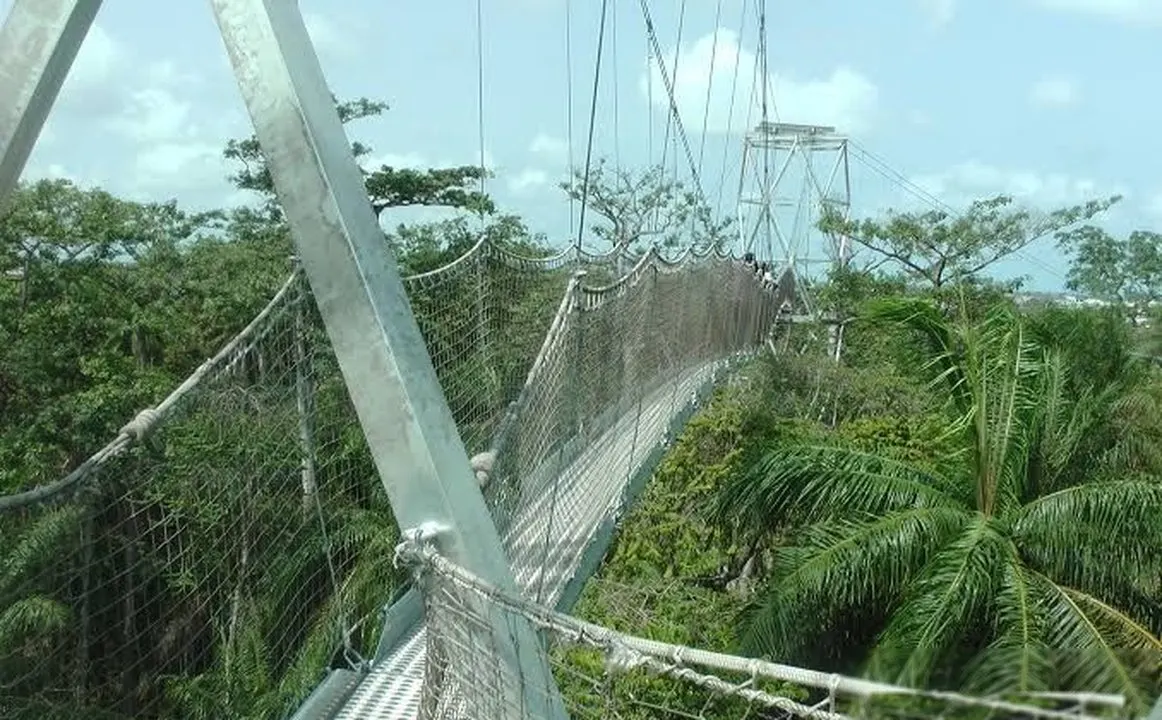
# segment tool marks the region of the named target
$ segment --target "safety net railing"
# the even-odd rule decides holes
[[[384,561],[398,537],[394,519],[304,277],[297,270],[255,320],[160,404],[139,413],[112,441],[59,481],[0,498],[0,716],[7,718],[283,717],[294,710],[330,666],[359,665],[375,646],[382,607],[405,580]],[[616,258],[568,251],[549,257],[529,257],[487,238],[447,267],[406,278],[409,300],[469,454],[493,452],[495,481],[483,488],[498,526],[504,528],[553,481],[545,460],[583,454],[579,438],[613,422],[631,384],[649,388],[651,373],[687,370],[740,339],[721,335],[729,323],[711,322],[712,312],[731,312],[729,260],[710,252],[668,261],[652,250],[639,259],[632,277],[595,291],[577,269],[600,279],[616,276]],[[542,353],[568,287],[583,306],[562,323],[551,352]],[[679,364],[661,354],[675,347],[655,338],[684,336],[700,317],[702,332],[685,337]],[[619,341],[649,348],[605,366]],[[522,552],[552,562],[532,531]],[[544,367],[530,375],[538,356]]]
[[[396,563],[412,569],[422,590],[427,624],[426,677],[419,715],[424,720],[507,720],[527,717],[526,707],[555,703],[558,691],[565,712],[573,718],[644,720],[648,719],[805,718],[831,720],[902,718],[1040,718],[1062,720],[1115,717],[1126,701],[1121,696],[1100,694],[1030,693],[1022,697],[977,697],[954,692],[916,689],[666,643],[630,635],[573,617],[522,595],[510,593],[442,557],[429,539],[406,536],[396,550]],[[542,637],[547,651],[539,659],[557,687],[534,684],[488,649],[496,644],[490,634],[517,621],[529,623]]]
[[[741,265],[711,253],[700,254],[690,251],[673,260],[651,250],[622,278],[600,286],[589,283],[588,271],[571,282],[512,413],[517,419],[510,432],[501,432],[493,449],[495,467],[486,488],[518,585],[540,600],[555,602],[576,571],[580,555],[603,519],[619,506],[632,475],[669,429],[670,418],[712,377],[720,364],[761,345],[775,315],[774,297]]]

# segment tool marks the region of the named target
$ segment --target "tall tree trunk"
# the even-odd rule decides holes
[[[302,508],[304,520],[308,519],[315,506],[318,491],[314,432],[315,410],[314,394],[315,390],[307,347],[305,310],[304,305],[307,299],[304,287],[296,303],[294,348],[296,383],[296,393],[301,463]]]
[[[76,678],[74,684],[75,698],[79,707],[86,703],[87,688],[90,662],[91,606],[93,547],[93,519],[91,510],[86,513],[81,530],[80,537],[82,557],[81,578],[81,592],[79,618]]]
[[[122,613],[122,658],[123,668],[122,681],[123,689],[122,712],[132,717],[138,712],[136,698],[139,672],[137,658],[137,610],[135,600],[138,555],[136,545],[137,539],[136,524],[133,519],[132,508],[128,508],[130,517],[125,519],[126,535],[123,551],[125,580],[123,584]]]
[[[234,658],[236,653],[246,578],[249,562],[249,533],[247,529],[250,523],[249,513],[252,512],[251,501],[254,496],[254,484],[252,475],[248,475],[240,507],[239,519],[242,529],[240,541],[239,559],[235,585],[231,598],[230,617],[227,633],[226,659],[225,666],[228,687],[230,686],[233,675]]]

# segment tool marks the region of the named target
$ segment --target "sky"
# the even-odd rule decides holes
[[[1162,153],[1162,137],[1151,124],[1162,112],[1157,80],[1162,0],[822,0],[794,3],[765,0],[771,120],[832,126],[848,139],[852,214],[872,217],[889,208],[928,208],[907,185],[957,209],[978,198],[1004,193],[1035,209],[1047,210],[1115,193],[1125,198],[1100,221],[1113,232],[1162,228],[1162,176],[1154,169]],[[602,0],[479,0],[465,0],[301,0],[300,6],[331,88],[340,98],[369,97],[391,105],[384,117],[348,126],[349,135],[374,147],[371,164],[417,167],[476,164],[482,161],[495,174],[487,186],[504,210],[524,215],[532,229],[567,243],[577,216],[557,184],[586,157],[598,40],[604,39],[591,154],[617,167],[638,170],[663,161],[692,185],[692,171],[675,131],[665,145],[669,99],[656,64],[652,66],[640,2],[611,0],[603,37],[599,31]],[[174,198],[191,207],[225,206],[254,200],[230,186],[221,150],[227,139],[249,135],[249,124],[207,1],[108,0],[99,14],[26,168],[25,178],[66,177],[144,201]],[[648,5],[703,194],[723,215],[737,212],[744,131],[758,122],[757,0],[651,0]],[[1028,275],[1035,289],[1060,289],[1068,263],[1049,239],[998,267],[1000,276]],[[791,204],[780,212],[785,233],[803,237],[792,221],[804,192],[803,175],[791,170],[778,189]],[[389,224],[433,217],[429,210],[392,211]],[[841,167],[837,154],[815,153],[815,167]],[[809,236],[799,254],[822,255]],[[880,162],[906,183],[885,178]]]

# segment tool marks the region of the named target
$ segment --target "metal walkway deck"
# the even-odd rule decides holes
[[[672,421],[687,409],[700,389],[710,381],[720,363],[713,362],[681,374],[675,384],[668,383],[642,400],[641,413],[629,412],[589,445],[562,474],[554,508],[553,493],[544,493],[519,510],[502,541],[510,559],[518,588],[527,596],[551,606],[556,605],[570,580],[580,570],[584,553],[602,525],[620,510],[621,500],[629,482],[664,439]],[[404,636],[391,655],[368,671],[343,705],[332,717],[336,720],[414,720],[418,715],[424,669],[426,633],[422,622]],[[547,555],[544,541],[546,532],[551,535]]]

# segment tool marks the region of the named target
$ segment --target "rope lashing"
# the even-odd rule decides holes
[[[470,466],[474,474],[480,488],[483,489],[487,486],[496,461],[496,452],[494,449],[474,455],[470,460]]]
[[[130,436],[135,442],[141,442],[154,430],[164,415],[154,408],[145,408],[138,413],[135,418],[121,428],[119,434]]]

